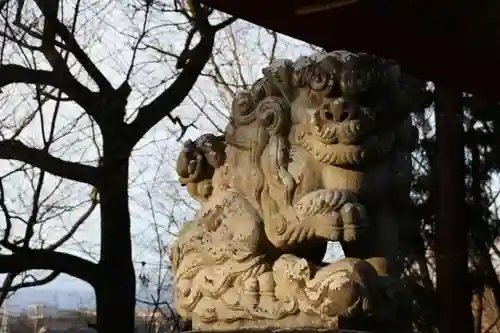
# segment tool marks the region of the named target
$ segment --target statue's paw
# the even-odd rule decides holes
[[[286,234],[285,234],[287,241],[286,240],[287,245],[292,245],[299,244],[307,240],[312,238],[315,234],[315,230],[307,225],[303,224],[305,225],[298,225],[288,229]]]
[[[361,204],[354,202],[347,202],[342,207],[339,212],[334,212],[324,215],[318,215],[308,218],[307,222],[314,230],[314,235],[332,241],[352,242],[359,238],[359,234],[367,226],[366,221],[367,214],[365,208]]]
[[[311,224],[311,227],[314,231],[314,236],[326,239],[330,241],[342,241],[343,229],[341,214],[334,212],[327,215],[318,215],[310,218],[306,221]]]
[[[299,218],[303,223],[290,232],[290,239],[297,243],[306,238],[310,238],[312,235],[332,241],[341,241],[350,242],[356,240],[360,231],[366,224],[366,211],[363,205],[357,202],[356,198],[350,193],[346,191],[335,189],[321,189],[307,194],[296,203],[295,209]]]
[[[344,205],[350,202],[356,202],[356,198],[350,193],[342,190],[334,189],[321,189],[309,193],[300,199],[295,206],[299,218],[304,219],[317,215],[324,215],[339,211]]]
[[[340,211],[343,226],[343,230],[342,241],[347,242],[351,242],[359,239],[359,234],[366,228],[367,224],[367,214],[366,210],[364,206],[358,203],[354,202],[349,202],[344,204]]]

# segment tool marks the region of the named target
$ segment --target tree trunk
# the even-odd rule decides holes
[[[462,94],[458,91],[453,91],[436,84],[435,97],[436,131],[437,194],[436,235],[435,245],[437,285],[437,305],[440,310],[438,326],[440,333],[473,333],[473,324],[471,302],[472,295],[468,267],[467,235],[468,229],[467,221],[465,217],[464,164],[464,154],[462,116]]]
[[[128,173],[130,150],[118,130],[105,133],[103,130],[103,158],[101,167],[102,175],[100,190],[101,226],[101,246],[98,283],[96,287],[97,323],[99,333],[133,333],[135,328],[135,298],[136,286],[134,266],[132,261],[131,224],[128,201]]]
[[[484,203],[482,199],[482,194],[484,190],[482,184],[481,163],[479,146],[480,144],[476,137],[476,133],[471,123],[468,130],[471,141],[470,149],[471,153],[471,175],[472,179],[471,192],[473,203],[469,220],[477,224],[475,227],[478,232],[472,234],[472,239],[474,243],[475,252],[472,260],[475,270],[476,286],[472,306],[474,311],[475,329],[476,333],[486,332],[495,333],[499,332],[498,311],[500,304],[500,285],[497,274],[493,266],[490,252],[489,239],[482,236],[488,233],[487,227],[487,222],[483,220],[484,212],[488,208]]]

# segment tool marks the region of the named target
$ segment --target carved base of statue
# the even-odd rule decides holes
[[[385,271],[384,258],[375,258],[366,260],[346,258],[327,265],[319,266],[291,254],[282,254],[272,263],[269,254],[256,255],[256,253],[265,253],[266,240],[263,236],[263,225],[251,205],[235,191],[227,190],[212,195],[211,204],[201,211],[198,219],[186,225],[172,252],[172,262],[176,272],[176,306],[180,315],[191,318],[194,330],[261,328],[338,328],[339,319],[357,316],[376,315],[389,309],[377,307],[386,296],[385,279],[389,279]]]
[[[397,73],[393,65],[366,55],[357,56],[346,52],[336,52],[272,66],[264,71],[265,77],[235,99],[229,124],[224,137],[205,135],[193,142],[187,142],[178,160],[178,171],[181,183],[187,186],[190,195],[201,202],[202,207],[193,221],[186,223],[172,249],[171,258],[176,290],[175,297],[177,311],[182,317],[192,320],[194,330],[271,329],[335,329],[349,324],[349,320],[372,325],[385,325],[397,317],[401,296],[396,281],[389,276],[389,267],[397,252],[397,225],[404,215],[396,206],[407,194],[409,179],[409,156],[412,128],[397,93]],[[327,241],[340,241],[348,257],[330,264],[321,264]],[[380,100],[385,93],[393,94],[394,101]],[[376,87],[374,95],[369,88]]]
[[[207,297],[201,298],[192,315],[193,329],[198,330],[258,329],[293,329],[302,328],[335,329],[339,327],[339,320],[369,313],[373,313],[370,308],[377,295],[373,294],[377,287],[377,274],[367,262],[354,259],[345,259],[321,268],[312,269],[306,261],[291,255],[284,255],[276,261],[272,272],[265,272],[257,276],[252,276],[231,291],[218,299]]]
[[[277,333],[274,330],[282,330],[286,332],[288,331],[300,329],[301,331],[305,329],[313,330],[317,329],[322,330],[329,330],[336,331],[339,326],[337,320],[322,320],[315,316],[308,315],[303,313],[300,313],[292,317],[289,317],[279,320],[266,319],[240,320],[233,322],[220,322],[220,321],[208,324],[201,322],[192,328],[196,331],[226,331],[231,330],[236,332],[250,330],[261,330],[264,332],[269,332],[273,329],[273,333]]]

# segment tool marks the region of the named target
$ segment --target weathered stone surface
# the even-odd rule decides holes
[[[176,309],[183,317],[192,318],[194,329],[220,330],[250,328],[336,328],[343,318],[369,317],[380,323],[395,316],[399,291],[396,280],[391,278],[398,249],[398,225],[404,222],[404,213],[397,207],[407,198],[411,172],[410,155],[415,135],[398,81],[399,69],[394,63],[366,55],[340,51],[300,58],[297,62],[280,61],[263,70],[264,75],[248,91],[240,93],[233,102],[231,117],[224,136],[205,135],[194,141],[187,142],[179,157],[177,170],[182,184],[187,186],[190,195],[201,202],[202,207],[194,220],[185,225],[170,254],[176,285]],[[328,240],[340,241],[348,258],[326,265],[321,263]]]

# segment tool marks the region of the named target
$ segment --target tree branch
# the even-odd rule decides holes
[[[212,28],[217,31],[223,29],[235,22],[238,18],[236,17],[231,17],[219,23]]]
[[[95,186],[98,182],[98,169],[93,167],[77,163],[62,160],[51,155],[47,152],[34,148],[29,147],[17,140],[4,140],[0,142],[0,159],[11,159],[27,163],[33,166],[44,170],[54,175]]]
[[[51,32],[60,36],[65,43],[66,49],[71,52],[99,87],[101,91],[108,92],[112,92],[114,90],[111,84],[92,61],[90,58],[80,46],[73,35],[64,24],[57,19],[57,11],[49,1],[44,1],[36,0],[35,2],[43,14],[46,20],[45,24],[50,26]]]
[[[97,190],[95,187],[91,195],[92,199],[91,200],[91,204],[89,207],[75,223],[64,236],[46,248],[54,250],[61,246],[72,237],[73,237],[76,232],[79,228],[88,218],[96,208],[98,204],[97,194]]]
[[[14,293],[21,289],[39,286],[41,286],[49,283],[56,279],[61,273],[54,271],[45,277],[40,279],[34,279],[34,281],[23,281],[17,284],[13,284],[14,279],[18,274],[14,272],[8,273],[3,283],[2,288],[0,288],[0,308],[9,295],[9,293]]]
[[[138,116],[129,126],[131,133],[131,139],[134,144],[156,124],[165,117],[169,117],[174,123],[179,123],[170,114],[187,96],[196,82],[205,65],[210,58],[214,42],[215,33],[211,31],[204,35],[192,51],[190,56],[183,70],[169,88],[162,93],[154,100],[149,104],[139,109]]]
[[[18,248],[13,254],[5,255],[0,255],[0,273],[19,272],[31,270],[50,270],[64,273],[84,281],[95,286],[97,275],[97,265],[87,260],[65,253],[55,251],[26,249]]]
[[[134,146],[143,135],[165,117],[167,117],[175,124],[180,125],[182,130],[181,137],[189,126],[184,126],[179,118],[171,115],[172,111],[185,99],[191,90],[211,56],[216,32],[221,29],[225,28],[236,20],[236,18],[230,18],[214,26],[211,26],[208,19],[211,11],[203,8],[198,0],[191,0],[190,7],[193,13],[192,21],[193,25],[193,29],[189,31],[183,51],[179,57],[176,67],[182,71],[172,85],[149,104],[139,109],[137,118],[129,125],[131,142]],[[197,31],[201,35],[200,42],[192,49],[189,48],[192,40]]]
[[[9,292],[11,292],[11,289],[13,282],[17,275],[17,272],[9,272],[5,278],[2,284],[2,288],[0,290],[0,307],[2,307],[4,303],[8,296]]]
[[[37,84],[51,86],[56,88],[62,91],[83,108],[88,109],[92,108],[93,100],[96,95],[83,85],[76,80],[60,73],[42,70],[34,70],[18,65],[10,64],[0,66],[0,88],[14,83]]]
[[[61,273],[56,271],[53,271],[44,277],[39,279],[35,279],[32,275],[31,277],[35,280],[31,281],[23,281],[17,284],[15,284],[11,286],[9,291],[12,292],[16,291],[23,288],[27,288],[45,285],[55,280]]]

